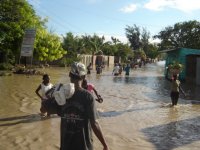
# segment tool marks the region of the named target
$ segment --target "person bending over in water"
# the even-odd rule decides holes
[[[171,83],[171,91],[170,95],[172,103],[172,106],[177,105],[179,97],[179,93],[181,92],[185,97],[186,95],[182,88],[181,87],[180,83],[181,85],[181,83],[178,79],[178,75],[176,74],[174,74],[172,79],[168,78],[168,76],[166,76],[166,79],[170,81]]]
[[[94,92],[97,97],[96,101],[99,101],[97,102],[102,103],[103,101],[102,97],[100,96],[102,95],[99,95],[93,84],[88,83],[86,79],[84,79],[82,83],[82,87],[92,93]]]
[[[50,83],[50,76],[48,74],[44,74],[42,80],[43,78],[43,81],[38,87],[35,92],[38,96],[39,98],[40,96],[41,102],[48,99],[45,94],[46,94],[46,92],[50,90],[53,86],[54,85]],[[46,110],[45,109],[42,105],[42,102],[41,104],[41,109],[40,107],[41,116],[44,117],[45,117]],[[50,113],[49,115],[47,111],[47,114],[48,118],[50,115]],[[41,95],[39,92],[41,89]]]

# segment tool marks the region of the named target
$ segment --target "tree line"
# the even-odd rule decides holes
[[[106,55],[121,56],[123,63],[129,59],[133,59],[139,57],[144,59],[147,57],[154,59],[158,56],[160,50],[180,47],[193,48],[197,49],[200,48],[200,23],[197,21],[190,21],[179,23],[177,23],[173,26],[166,27],[164,30],[153,36],[154,39],[157,38],[161,41],[159,44],[153,44],[149,41],[151,37],[150,32],[146,29],[140,27],[136,25],[130,26],[127,25],[125,28],[125,32],[128,42],[124,43],[115,37],[111,37],[111,41],[106,41],[104,36],[92,35],[85,35],[79,36],[75,35],[71,32],[66,32],[66,34],[62,37],[48,30],[46,24],[48,22],[48,18],[42,18],[38,16],[32,6],[25,0],[1,0],[0,5],[0,64],[11,64],[13,65],[17,63],[20,57],[20,51],[21,45],[26,28],[36,28],[36,36],[34,46],[34,51],[33,56],[35,60],[42,63],[49,62],[60,59],[60,62],[64,64],[69,64],[73,61],[78,59],[76,54],[96,54],[100,49]]]

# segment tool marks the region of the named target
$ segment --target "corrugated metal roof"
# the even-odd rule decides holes
[[[171,51],[175,51],[181,49],[179,48],[176,48],[172,49],[168,49],[160,51],[158,52],[162,53],[165,53]]]

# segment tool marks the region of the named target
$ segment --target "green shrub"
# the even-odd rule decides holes
[[[10,64],[8,63],[0,63],[0,70],[10,70],[14,67]]]

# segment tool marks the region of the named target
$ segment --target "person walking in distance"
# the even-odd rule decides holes
[[[61,128],[60,132],[61,136],[60,150],[94,150],[93,145],[92,130],[99,140],[103,146],[103,150],[109,150],[108,146],[102,133],[101,128],[97,120],[97,111],[95,105],[95,101],[93,95],[88,91],[83,88],[82,87],[82,83],[85,78],[85,76],[87,72],[85,65],[81,63],[74,62],[71,66],[71,69],[69,75],[71,83],[74,83],[75,91],[72,97],[66,100],[66,102],[61,108],[60,106],[59,114],[61,117]]]
[[[87,74],[91,74],[92,67],[92,63],[89,63],[88,67],[87,65]]]
[[[118,76],[119,74],[119,69],[120,69],[118,64],[116,62],[112,73],[114,76]]]
[[[124,70],[125,70],[125,75],[128,76],[129,76],[130,70],[131,68],[129,64],[127,64]]]

